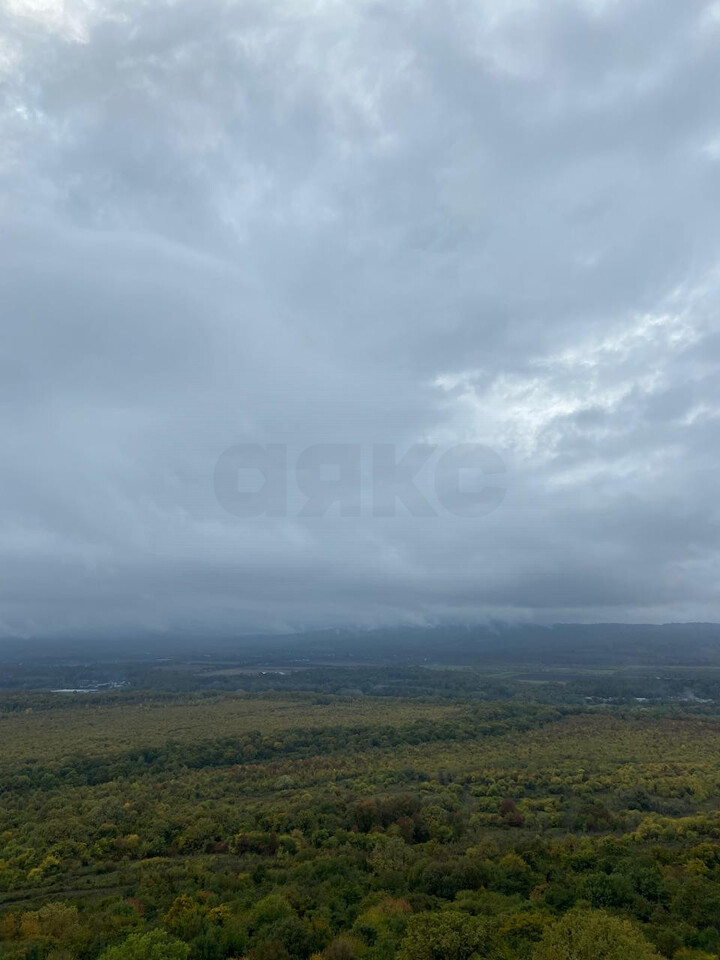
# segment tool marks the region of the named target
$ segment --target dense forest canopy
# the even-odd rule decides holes
[[[250,660],[95,663],[43,661],[31,666],[54,687],[88,690],[77,694],[28,689],[30,665],[8,669],[0,699],[0,956],[9,960],[318,960],[659,960],[709,960],[720,955],[720,700],[716,672],[690,665],[565,664],[423,665],[407,662],[259,667]]]

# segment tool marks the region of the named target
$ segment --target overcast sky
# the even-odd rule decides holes
[[[720,620],[718,510],[720,419],[720,3],[695,0],[175,0],[5,0],[0,13],[0,637],[120,636],[150,633],[230,634],[346,624],[433,623],[444,620]],[[286,445],[289,465],[311,444],[353,444],[362,466],[361,516],[302,516],[291,468],[287,516],[237,517],[217,501],[213,477],[224,450],[245,443]],[[369,483],[373,443],[393,444],[399,459],[412,445],[483,444],[503,460],[505,498],[486,516],[457,517],[435,503],[435,516],[373,516]],[[416,484],[432,501],[434,460],[429,459]]]

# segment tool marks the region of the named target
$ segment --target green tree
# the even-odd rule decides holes
[[[406,936],[402,942],[399,956],[400,960],[472,960],[490,960],[494,955],[492,937],[486,920],[456,911],[419,913],[409,918]]]
[[[584,911],[572,911],[546,930],[541,941],[533,953],[533,960],[631,960],[661,960],[660,956],[648,942],[638,928],[628,921],[597,910]]]
[[[119,945],[108,948],[101,956],[100,960],[187,960],[189,953],[189,946],[160,930],[154,930],[149,933],[130,935],[124,942]]]

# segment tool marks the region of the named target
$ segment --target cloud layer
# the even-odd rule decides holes
[[[146,0],[9,0],[0,14],[0,314],[4,331],[0,351],[0,636],[116,636],[147,633],[229,634],[330,625],[485,619],[720,619],[717,484],[720,425],[720,229],[720,5],[698,0],[657,5],[653,0],[423,0],[382,4],[365,0]],[[215,499],[212,474],[223,450],[243,442],[286,444],[292,457],[312,443],[356,444],[364,460],[362,516],[264,517],[233,517]],[[375,443],[394,443],[399,456],[414,443],[486,444],[504,458],[508,490],[502,505],[486,517],[373,517],[366,504],[370,450]]]

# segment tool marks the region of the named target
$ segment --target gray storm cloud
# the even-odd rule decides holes
[[[0,429],[0,636],[16,637],[185,632],[227,634],[341,624],[428,623],[449,619],[621,620],[720,619],[717,486],[720,432],[720,106],[720,4],[595,0],[371,2],[364,0],[81,2],[9,0],[0,11]],[[222,452],[238,443],[285,444],[293,455],[312,444],[357,444],[365,461],[374,443],[394,444],[400,456],[414,444],[484,444],[506,462],[507,494],[498,509],[480,518],[395,516],[237,517],[223,509],[214,494],[213,471]]]

